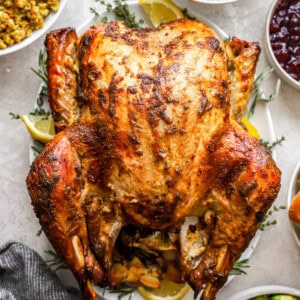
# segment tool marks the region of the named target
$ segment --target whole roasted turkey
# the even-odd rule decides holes
[[[258,45],[234,38],[223,43],[211,28],[198,21],[178,20],[155,29],[129,29],[121,21],[92,26],[79,39],[74,29],[66,28],[53,31],[46,38],[49,101],[58,133],[33,162],[26,182],[34,209],[43,229],[56,251],[67,263],[79,282],[85,299],[97,299],[92,285],[116,287],[123,283],[157,288],[163,278],[178,282],[187,281],[201,299],[215,299],[216,293],[225,283],[230,271],[255,234],[265,214],[277,196],[280,186],[280,173],[267,149],[256,139],[250,136],[239,123],[250,97],[256,65],[260,50]]]

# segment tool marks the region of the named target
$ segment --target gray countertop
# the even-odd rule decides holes
[[[25,181],[29,168],[29,156],[30,138],[22,122],[18,120],[11,120],[10,112],[19,114],[28,113],[32,110],[40,83],[40,79],[30,71],[30,67],[37,68],[37,59],[39,51],[43,47],[44,37],[41,37],[31,45],[17,52],[0,57],[0,101],[1,105],[0,116],[0,178],[1,182],[0,205],[0,240],[1,244],[9,240],[19,241],[31,247],[45,257],[45,250],[51,249],[45,235],[37,236],[40,227],[32,209],[25,185]],[[287,216],[287,209],[278,211],[274,216],[278,224],[269,227],[264,231],[257,246],[250,259],[246,275],[237,276],[220,291],[217,299],[227,299],[236,292],[259,285],[277,284],[300,288],[300,250],[295,241],[290,229]],[[219,5],[208,5],[192,3],[188,0],[177,2],[181,7],[187,7],[190,12],[197,11],[205,16],[215,23],[231,36],[235,35],[243,39],[260,42],[262,50],[258,66],[258,74],[269,65],[265,53],[264,45],[265,21],[272,0],[241,0],[231,4]],[[276,147],[276,156],[277,162],[282,172],[282,187],[276,205],[286,205],[289,185],[292,173],[300,158],[300,117],[300,92],[282,82],[279,96],[273,101],[268,104],[272,117],[276,137],[284,136],[285,140],[281,146]],[[91,16],[88,7],[95,6],[93,1],[68,0],[63,12],[51,29],[69,26],[78,26]],[[276,74],[272,74],[270,78],[264,82],[263,87],[266,93],[271,93],[275,86],[277,78]],[[60,274],[63,281],[64,274]]]

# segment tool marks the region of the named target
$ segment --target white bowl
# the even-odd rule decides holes
[[[299,178],[300,174],[300,162],[299,162],[293,172],[288,192],[288,207],[290,207],[294,197],[298,191],[299,189],[297,182],[297,178]],[[298,238],[296,233],[295,230],[299,231],[300,229],[300,224],[299,226],[296,225],[290,220],[289,219],[291,229],[298,245],[299,245],[300,248],[300,239]],[[299,228],[297,229],[296,230],[296,226]]]
[[[33,31],[31,35],[20,42],[4,49],[0,49],[0,56],[15,52],[29,45],[39,38],[40,37],[52,26],[59,16],[63,10],[67,1],[68,0],[61,0],[59,10],[56,12],[51,12],[45,19],[44,26],[40,29]]]
[[[219,4],[223,4],[235,2],[239,1],[237,0],[191,0],[194,2],[205,4],[212,4],[210,5]]]
[[[260,286],[248,289],[238,293],[228,299],[229,300],[248,300],[254,297],[262,295],[281,294],[286,294],[294,296],[300,297],[300,290],[293,288],[285,286],[275,285],[269,285],[267,286]]]
[[[283,68],[279,63],[275,56],[271,46],[270,39],[270,33],[269,28],[272,16],[275,10],[277,3],[283,0],[275,0],[277,1],[273,1],[270,8],[267,16],[266,27],[266,31],[265,38],[266,40],[265,45],[267,57],[270,63],[281,79],[283,80],[291,86],[297,89],[300,89],[300,82],[291,77]]]

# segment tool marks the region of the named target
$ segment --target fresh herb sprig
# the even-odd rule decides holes
[[[33,68],[30,69],[37,75],[37,76],[41,78],[46,85],[47,87],[47,83],[48,77],[46,63],[47,55],[45,49],[41,49],[43,50],[40,50],[38,58],[38,63],[39,67],[37,70]]]
[[[31,147],[32,151],[33,149],[34,157],[35,157],[39,155],[41,153],[45,146],[45,144],[39,141],[34,139],[33,141],[33,145]]]
[[[42,84],[36,100],[37,107],[33,110],[35,111],[30,112],[30,115],[45,115],[43,116],[48,117],[51,115],[50,111],[46,110],[45,110],[44,106],[45,100],[48,94],[48,86],[47,88],[48,82],[48,76],[46,63],[47,55],[45,49],[41,49],[39,53],[38,62],[38,69],[31,68],[31,69],[38,77],[42,79],[43,83]]]
[[[185,19],[194,20],[196,20],[196,18],[191,15],[190,14],[187,8],[183,8],[182,11],[183,15]]]
[[[275,87],[275,91],[266,98],[264,94],[264,92],[261,88],[261,86],[262,82],[266,80],[271,74],[273,72],[273,68],[269,67],[267,67],[261,74],[257,76],[257,77],[254,81],[251,97],[253,100],[251,101],[252,103],[249,109],[246,114],[247,118],[249,119],[254,113],[257,104],[260,103],[265,103],[269,102],[273,100],[278,96],[281,83],[280,79],[278,79]]]
[[[52,257],[47,260],[45,260],[46,265],[55,271],[63,269],[69,269],[68,267],[63,261],[57,254],[57,253],[51,250],[48,250],[44,252],[50,256],[50,257]]]
[[[280,138],[279,138],[272,142],[266,141],[261,139],[260,141],[272,154],[273,149],[278,145],[282,145],[282,142],[285,141],[285,137],[283,136]]]
[[[45,117],[49,117],[50,116],[50,112],[44,109],[44,105],[45,97],[47,97],[48,91],[47,84],[48,80],[48,76],[46,64],[47,55],[45,49],[41,49],[39,53],[38,60],[38,69],[31,68],[31,69],[43,82],[37,97],[36,102],[37,106],[31,113],[30,111],[30,115],[45,115]],[[12,119],[20,119],[20,115],[10,112],[9,115],[10,115]]]
[[[277,206],[273,206],[268,212],[265,216],[261,224],[259,229],[262,231],[263,231],[268,227],[272,225],[278,224],[277,223],[276,219],[274,219],[270,220],[271,216],[273,216],[273,214],[281,210],[286,209],[286,206],[283,205],[278,207]]]
[[[132,294],[136,289],[136,287],[132,286],[127,285],[129,284],[123,283],[117,288],[106,288],[105,291],[107,290],[109,293],[114,294],[118,294],[118,300],[120,300],[127,296],[128,298],[128,300],[132,299]]]
[[[271,74],[273,72],[273,68],[269,67],[267,67],[254,81],[250,102],[251,104],[248,110],[245,115],[249,119],[253,116],[256,107],[258,103],[267,103],[273,100],[278,96],[281,83],[280,79],[278,79],[275,87],[275,91],[266,98],[264,95],[265,94],[261,87],[262,82],[266,80]],[[262,139],[260,141],[271,153],[275,146],[280,145],[282,145],[282,142],[286,139],[282,136],[281,138],[277,139],[273,142],[266,141]]]
[[[248,268],[250,268],[249,264],[248,266],[249,259],[244,259],[236,261],[231,271],[230,270],[230,275],[236,275],[247,274],[245,270],[243,269]]]
[[[93,0],[97,3],[105,7],[107,12],[113,14],[117,20],[122,21],[126,24],[127,27],[134,28],[139,28],[144,24],[144,20],[141,18],[137,20],[136,21],[136,16],[133,11],[132,13],[130,10],[128,5],[125,0],[114,0],[114,5],[104,0]],[[90,12],[94,14],[95,16],[100,17],[100,15],[95,8],[90,8]],[[102,23],[106,23],[108,22],[108,18],[106,16],[101,19]]]
[[[16,113],[9,112],[9,114],[11,117],[11,119],[16,119],[14,120],[20,119],[20,115],[18,114],[14,114]]]

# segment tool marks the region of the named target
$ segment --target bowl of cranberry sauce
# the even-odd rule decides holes
[[[294,87],[300,89],[300,0],[276,0],[271,6],[268,15],[266,27],[266,37],[267,55],[270,62],[281,78]]]

